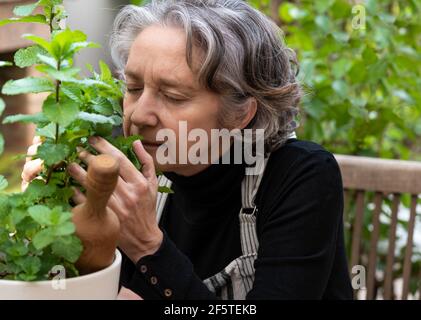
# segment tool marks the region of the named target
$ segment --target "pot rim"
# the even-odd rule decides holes
[[[77,282],[89,279],[95,277],[99,277],[120,265],[122,260],[122,256],[119,250],[116,248],[115,258],[112,264],[105,268],[95,272],[88,274],[80,276],[69,278],[62,279],[69,283]],[[0,285],[5,284],[12,285],[10,284],[20,285],[24,284],[29,285],[37,285],[48,284],[55,280],[27,281],[17,280],[4,280],[0,279]]]

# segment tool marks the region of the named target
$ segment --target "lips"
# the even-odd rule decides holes
[[[162,145],[164,143],[160,142],[155,142],[144,140],[142,140],[142,144],[146,147],[158,147]]]

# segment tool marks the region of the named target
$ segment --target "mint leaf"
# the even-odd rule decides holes
[[[65,82],[66,81],[71,81],[75,80],[75,76],[80,72],[80,69],[76,68],[67,68],[59,70],[50,66],[45,65],[37,66],[37,70],[47,74],[55,79]]]
[[[52,57],[50,57],[46,55],[42,54],[38,54],[37,56],[38,60],[45,64],[54,68],[57,68],[58,63],[57,60]]]
[[[70,99],[74,101],[79,104],[82,103],[82,92],[80,88],[76,86],[68,85],[64,85],[61,87],[61,91]]]
[[[64,236],[73,234],[75,231],[75,226],[72,222],[68,221],[69,222],[65,222],[55,227],[55,235],[58,236]]]
[[[158,192],[163,193],[168,193],[170,194],[175,192],[170,188],[165,186],[159,186],[158,188]]]
[[[69,154],[70,151],[68,146],[67,145],[59,144],[55,144],[47,142],[48,143],[44,143],[38,147],[38,150],[37,155],[40,159],[44,160],[44,162],[47,166],[55,164],[60,162],[66,159],[66,158]]]
[[[26,190],[25,189],[24,196],[25,198],[32,206],[34,202],[38,202],[39,200],[47,197],[51,197],[56,191],[58,187],[48,184],[47,186],[44,181],[37,179],[36,179],[31,182]]]
[[[13,64],[10,62],[4,61],[0,61],[0,67],[8,66],[12,66]]]
[[[39,4],[39,0],[38,2],[26,5],[16,6],[13,11],[14,14],[18,16],[27,16],[31,14],[36,8]]]
[[[5,108],[5,104],[3,100],[0,98],[0,116],[1,116]]]
[[[9,95],[15,95],[27,93],[33,93],[50,92],[54,91],[54,86],[50,80],[43,78],[28,77],[23,79],[15,80],[8,80],[2,89],[2,94]]]
[[[41,128],[36,128],[36,135],[40,136],[41,137],[45,137],[53,139],[55,139],[56,127],[57,126],[53,123],[51,123],[46,126]]]
[[[18,242],[14,244],[6,249],[6,252],[10,255],[14,257],[18,257],[26,255],[28,253],[28,249],[24,242]]]
[[[2,20],[0,22],[0,27],[8,24],[24,22],[29,23],[36,23],[47,24],[47,22],[45,16],[40,14],[36,14],[38,15],[34,15],[18,18],[13,18]]]
[[[54,240],[55,238],[54,230],[51,228],[46,228],[37,233],[32,240],[32,242],[34,246],[37,250],[40,250],[51,244]]]
[[[37,205],[37,206],[30,207],[28,210],[29,214],[35,221],[41,225],[45,226],[46,225],[51,225],[51,215],[52,217],[51,209],[45,206],[41,205]]]
[[[78,116],[76,117],[79,119],[93,123],[97,123],[106,124],[106,123],[114,125],[114,122],[112,118],[104,116],[100,114],[89,113],[85,112],[79,112]]]
[[[44,103],[43,108],[43,112],[47,118],[51,121],[60,125],[66,127],[77,118],[79,111],[78,107],[73,101],[69,100],[65,100],[58,103],[52,99],[47,99]]]
[[[37,55],[46,52],[40,46],[36,45],[25,48],[22,48],[17,51],[14,56],[15,65],[21,68],[23,68],[31,66],[37,64],[40,60]]]
[[[4,119],[2,123],[5,124],[9,124],[18,122],[25,123],[36,123],[34,124],[44,123],[48,122],[48,120],[43,113],[35,113],[37,114],[32,114],[26,115],[22,114],[14,115],[9,116]]]
[[[1,191],[7,188],[8,186],[8,182],[5,178],[4,176],[0,175],[0,191]]]
[[[0,154],[2,154],[4,150],[4,139],[2,135],[0,133]]]
[[[35,275],[40,271],[41,267],[41,261],[39,257],[35,256],[28,256],[24,257],[20,257],[14,261],[17,265],[21,267],[24,272],[29,275]]]
[[[75,263],[78,259],[82,252],[82,245],[80,239],[75,236],[68,236],[66,237],[61,237],[55,240],[52,246],[53,253],[63,258],[72,263]]]
[[[37,44],[47,51],[48,52],[53,55],[52,52],[51,43],[47,40],[41,37],[35,35],[29,34],[24,34],[22,37],[28,40],[30,40]]]

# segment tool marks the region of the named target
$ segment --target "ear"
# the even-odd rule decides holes
[[[252,120],[256,114],[257,110],[257,102],[255,98],[254,97],[250,97],[247,103],[249,105],[245,108],[247,108],[247,112],[244,117],[241,121],[240,126],[239,124],[239,129],[243,129],[247,127],[248,125]]]

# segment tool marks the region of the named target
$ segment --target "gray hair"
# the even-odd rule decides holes
[[[198,73],[199,84],[220,95],[223,107],[219,117],[220,124],[228,128],[246,115],[250,98],[255,98],[257,102],[257,113],[247,127],[253,129],[264,129],[264,137],[267,151],[273,151],[284,143],[297,126],[294,120],[301,97],[301,89],[296,80],[297,66],[294,52],[284,45],[282,32],[274,22],[242,0],[154,0],[142,7],[128,5],[121,10],[115,20],[110,44],[112,57],[118,72],[122,75],[127,62],[131,46],[138,34],[150,25],[176,26],[184,29],[187,38],[186,57],[189,66],[193,71],[192,60],[193,44],[204,51],[203,62]]]

